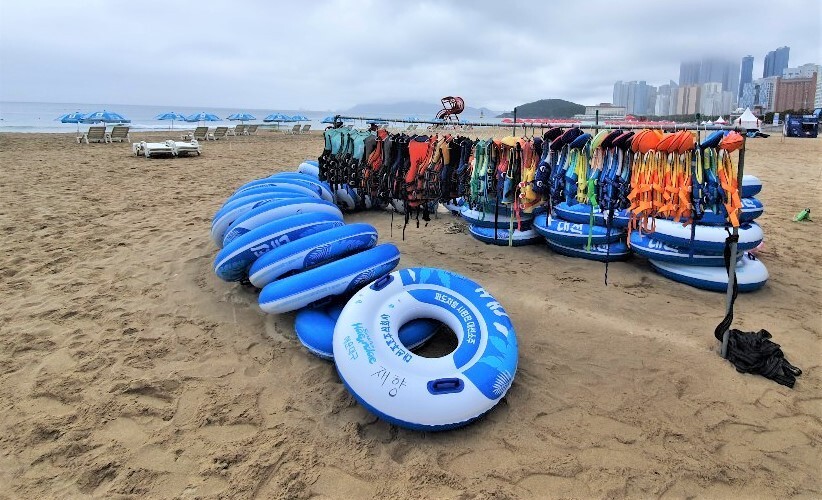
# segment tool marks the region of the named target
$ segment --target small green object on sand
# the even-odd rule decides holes
[[[793,219],[794,222],[806,221],[813,222],[810,218],[810,208],[806,208],[806,209],[798,213]]]

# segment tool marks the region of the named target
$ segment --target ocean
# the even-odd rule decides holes
[[[172,125],[171,121],[161,121],[154,118],[160,114],[172,111],[187,115],[204,111],[224,118],[236,112],[249,112],[258,119],[250,123],[262,123],[263,118],[273,113],[281,113],[290,116],[300,114],[310,119],[310,123],[312,130],[323,130],[327,125],[321,123],[322,119],[334,113],[329,111],[286,110],[270,109],[232,109],[212,107],[201,108],[110,104],[13,102],[0,101],[0,132],[63,133],[74,133],[78,128],[78,124],[62,123],[57,119],[62,115],[77,111],[88,113],[101,110],[114,111],[131,120],[130,127],[136,131],[163,131],[171,129]],[[174,129],[193,129],[198,123],[193,123],[174,121],[173,125]],[[232,126],[239,122],[222,121],[206,122],[210,127],[223,126]],[[294,123],[282,123],[280,127],[291,127]],[[79,124],[81,130],[88,128],[88,124]]]

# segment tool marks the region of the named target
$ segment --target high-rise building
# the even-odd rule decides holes
[[[817,72],[818,65],[809,63],[796,67],[791,67],[785,68],[780,76],[787,79],[794,78],[811,78],[813,74]]]
[[[614,83],[613,98],[613,104],[616,106],[624,106],[629,114],[640,115],[650,114],[648,108],[652,89],[656,90],[644,81],[636,81],[626,82],[618,81]]]
[[[789,110],[812,110],[815,98],[817,79],[817,74],[813,73],[812,77],[808,78],[791,78],[789,79],[777,77],[773,109],[776,112],[783,112]]]
[[[766,78],[774,76],[782,76],[784,69],[788,67],[789,61],[789,55],[790,47],[784,46],[768,53],[765,58],[763,69],[763,78]]]
[[[753,56],[749,55],[742,58],[741,67],[740,80],[738,92],[738,98],[742,99],[744,85],[752,82]]]
[[[779,77],[772,76],[770,77],[758,79],[753,82],[757,93],[758,91],[758,99],[755,103],[756,106],[761,106],[763,112],[769,112],[774,111],[774,100],[776,91],[776,87]]]
[[[754,82],[749,82],[744,85],[742,97],[739,100],[739,106],[743,108],[753,108],[754,106],[759,104],[759,91],[760,87],[758,83]]]
[[[701,89],[701,85],[678,86],[675,95],[675,104],[673,114],[680,115],[691,115],[696,114],[699,110]]]
[[[724,91],[738,92],[739,88],[739,64],[735,62],[713,57],[706,57],[699,61],[682,62],[680,66],[680,78],[679,85],[699,85],[711,82],[721,82]]]
[[[668,84],[660,85],[657,90],[657,95],[654,108],[654,115],[659,116],[666,116],[674,114],[671,105],[671,98],[673,93],[674,95],[677,87],[678,87],[676,83],[670,80]]]
[[[698,84],[699,83],[700,69],[700,61],[690,61],[688,62],[681,62],[680,68],[679,85],[682,86]]]
[[[817,65],[817,81],[814,102],[814,108],[822,108],[822,65]]]

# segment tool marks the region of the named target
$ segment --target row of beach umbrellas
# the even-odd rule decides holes
[[[82,113],[78,111],[66,114],[56,118],[63,123],[76,123],[79,131],[79,123],[89,124],[98,123],[130,123],[130,120],[115,112],[104,110],[91,113]],[[173,129],[175,121],[197,122],[218,121],[222,120],[218,115],[204,112],[196,113],[187,116],[176,112],[171,111],[155,116],[156,120],[171,120]],[[269,115],[262,120],[266,122],[293,122],[310,121],[310,119],[302,115],[291,116],[277,113]],[[232,121],[239,121],[244,122],[257,119],[252,114],[244,112],[240,112],[229,115],[226,119]]]

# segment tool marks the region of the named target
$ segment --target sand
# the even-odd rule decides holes
[[[508,309],[521,347],[518,374],[506,398],[485,418],[464,429],[441,433],[421,433],[396,428],[371,416],[343,389],[332,364],[310,355],[295,339],[292,314],[269,316],[259,311],[254,291],[216,279],[211,266],[216,250],[208,235],[211,217],[224,198],[245,181],[292,168],[321,151],[321,135],[294,136],[268,133],[205,144],[202,158],[145,160],[131,156],[128,144],[76,145],[71,134],[0,134],[0,301],[0,498],[133,497],[216,498],[525,498],[660,497],[757,498],[822,496],[822,319],[822,245],[822,140],[769,138],[749,141],[746,170],[763,179],[765,249],[760,255],[772,274],[764,290],[738,298],[735,327],[745,330],[769,329],[792,362],[806,371],[793,390],[758,376],[742,375],[717,355],[712,330],[724,315],[724,296],[679,285],[653,273],[643,259],[611,265],[606,287],[601,264],[558,256],[542,245],[512,249],[487,246],[472,239],[458,220],[447,214],[418,229],[411,225],[401,241],[401,218],[382,213],[355,214],[346,220],[370,222],[402,251],[401,267],[428,265],[449,269],[477,280]],[[808,205],[818,222],[799,224],[789,220]],[[169,138],[171,133],[134,134],[148,140]]]

